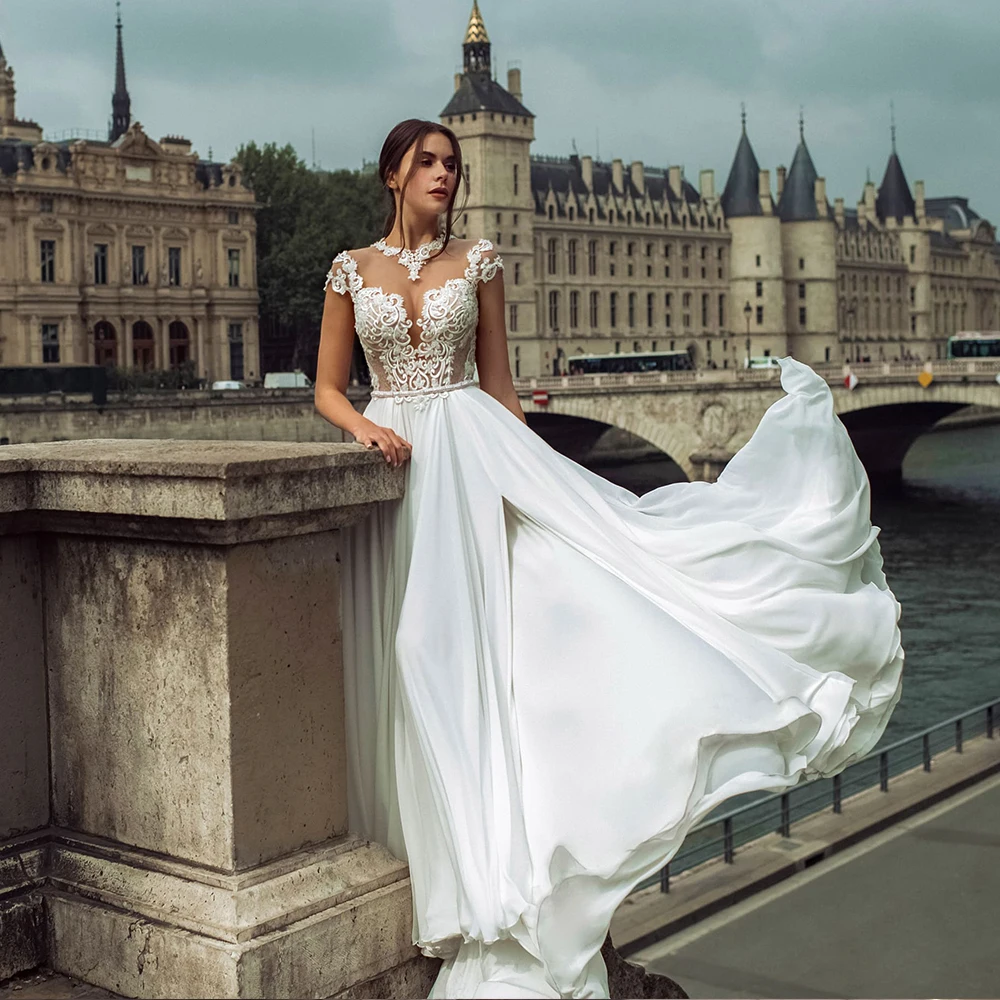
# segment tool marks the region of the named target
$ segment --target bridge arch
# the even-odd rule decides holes
[[[647,441],[676,463],[689,479],[702,478],[698,462],[692,460],[705,450],[702,440],[693,431],[688,420],[658,420],[644,408],[630,405],[628,398],[610,394],[589,396],[562,395],[550,397],[550,403],[544,410],[526,405],[524,408],[530,424],[534,423],[533,417],[540,412],[545,412],[544,422],[550,425],[554,417],[574,418],[600,426],[602,432],[605,427],[619,428]],[[598,439],[596,434],[591,444]]]
[[[836,409],[847,430],[873,484],[894,487],[901,483],[903,460],[914,442],[942,419],[971,405],[989,406],[1000,410],[1000,386],[948,384],[926,388],[916,384],[891,386],[891,392],[879,391],[855,397],[853,393],[838,393]]]

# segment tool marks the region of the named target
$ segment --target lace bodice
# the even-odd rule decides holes
[[[380,285],[367,285],[359,272],[357,260],[346,250],[334,257],[325,285],[340,294],[350,294],[354,306],[355,328],[364,350],[372,378],[373,394],[391,394],[398,400],[411,396],[426,396],[458,383],[471,383],[475,375],[475,337],[479,317],[477,285],[492,279],[504,265],[489,240],[482,239],[466,253],[468,264],[462,276],[449,278],[441,286],[424,291],[419,316],[413,319],[408,315],[403,294],[384,291]],[[410,332],[414,325],[419,331],[417,342],[412,341]]]

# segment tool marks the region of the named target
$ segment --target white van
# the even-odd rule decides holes
[[[312,381],[302,371],[293,371],[291,372],[270,372],[265,374],[263,384],[265,389],[284,388],[313,387]]]
[[[774,356],[760,356],[758,357],[744,358],[743,363],[743,368],[756,369],[780,368],[779,359]]]

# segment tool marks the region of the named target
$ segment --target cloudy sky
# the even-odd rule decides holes
[[[894,101],[898,150],[909,181],[924,179],[928,196],[964,194],[979,213],[1000,224],[1000,88],[996,87],[1000,32],[995,0],[622,0],[480,0],[500,81],[512,62],[522,68],[524,104],[536,115],[535,153],[567,155],[574,141],[579,152],[658,165],[680,164],[695,185],[700,168],[713,167],[721,190],[738,140],[740,101],[747,105],[749,134],[762,167],[790,164],[797,140],[799,107],[804,109],[806,139],[830,197],[858,201],[867,169],[878,184],[889,152],[889,104]],[[122,0],[127,69],[133,114],[153,136],[184,133],[202,156],[229,157],[244,140],[291,142],[308,162],[314,128],[317,161],[326,167],[359,167],[363,159],[375,159],[387,129],[406,116],[436,118],[450,96],[472,0]],[[19,115],[40,121],[48,135],[79,128],[106,130],[113,82],[114,0],[0,0],[0,43],[16,74]]]

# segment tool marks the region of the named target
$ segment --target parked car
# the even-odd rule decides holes
[[[269,372],[264,375],[264,389],[279,388],[313,387],[313,383],[304,372],[298,371],[290,372]]]
[[[246,384],[244,382],[236,380],[220,380],[214,381],[211,385],[211,390],[236,390],[246,388]]]

